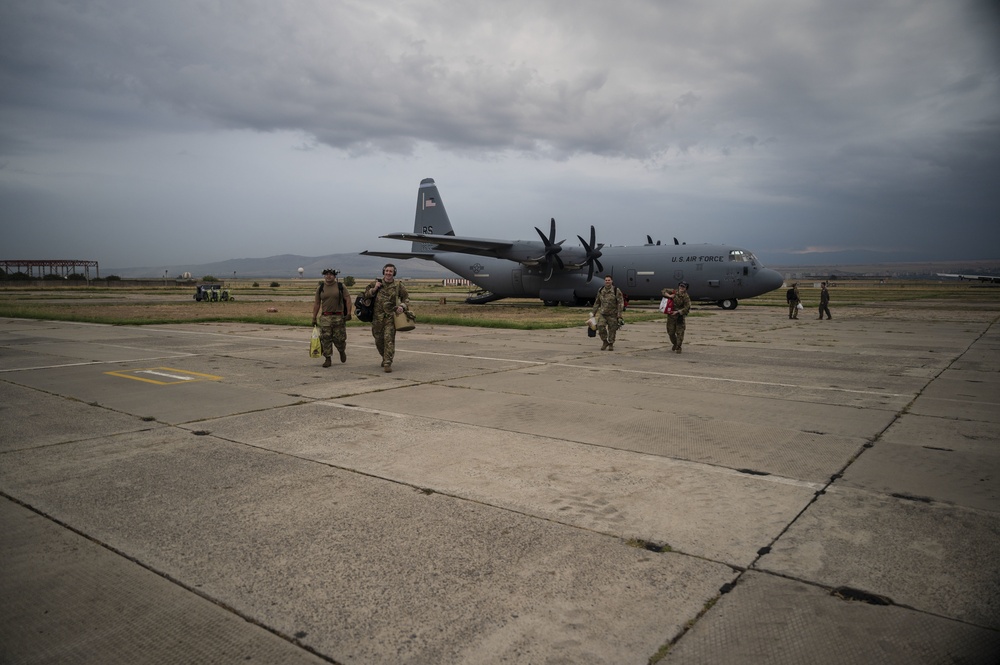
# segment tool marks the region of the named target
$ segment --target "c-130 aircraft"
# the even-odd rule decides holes
[[[434,180],[426,177],[419,185],[413,233],[392,233],[380,237],[413,242],[410,252],[365,251],[360,254],[401,260],[413,258],[432,260],[476,285],[487,293],[467,299],[471,303],[483,303],[501,299],[538,297],[547,304],[590,305],[604,281],[593,276],[611,275],[629,299],[660,299],[662,288],[674,288],[681,280],[689,283],[688,292],[692,300],[714,302],[724,309],[736,309],[739,299],[757,296],[781,287],[784,279],[778,272],[765,268],[750,251],[733,246],[716,244],[654,244],[648,235],[647,244],[635,246],[614,246],[597,243],[595,228],[591,225],[589,241],[578,235],[581,247],[563,247],[564,240],[556,241],[555,219],[552,219],[548,236],[535,226],[541,240],[504,240],[456,236]]]

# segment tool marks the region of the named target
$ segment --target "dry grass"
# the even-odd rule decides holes
[[[117,287],[113,289],[71,288],[0,288],[0,316],[134,325],[175,322],[238,321],[287,325],[308,325],[312,315],[313,286],[302,288],[233,290],[236,300],[225,302],[195,302],[191,296],[194,289]],[[584,325],[590,309],[582,307],[545,307],[538,299],[508,299],[484,305],[465,304],[466,293],[407,283],[411,293],[411,307],[418,317],[418,322],[503,327],[560,327]],[[648,302],[644,307],[637,307],[628,315],[632,321],[661,317]],[[351,291],[355,295],[361,292],[362,287],[357,285]],[[355,320],[348,325],[368,325]]]
[[[119,324],[138,324],[211,321],[238,321],[287,325],[308,325],[311,319],[314,282],[284,282],[280,288],[252,287],[249,282],[230,285],[236,300],[232,302],[197,302],[192,299],[193,287],[67,287],[62,285],[37,287],[0,286],[0,316],[23,318],[71,320]],[[582,325],[589,314],[589,308],[569,307],[546,307],[536,299],[509,299],[483,305],[464,304],[468,292],[443,287],[432,281],[411,280],[404,282],[411,293],[412,306],[421,322],[509,327],[558,327]],[[879,306],[933,310],[972,309],[1000,312],[1000,287],[961,282],[917,281],[911,280],[881,284],[876,281],[839,283],[831,289],[832,308]],[[626,317],[630,322],[661,318],[652,302],[633,302]],[[769,294],[741,302],[741,307],[785,307],[783,288]],[[814,285],[799,282],[803,303],[811,310],[818,303],[819,291]],[[711,315],[722,311],[710,305],[696,307],[695,315]],[[364,285],[357,284],[350,290],[356,295]]]

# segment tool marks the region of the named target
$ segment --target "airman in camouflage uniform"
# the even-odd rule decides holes
[[[798,307],[801,302],[797,283],[794,283],[791,288],[789,288],[786,294],[786,299],[789,310],[789,319],[797,319],[798,315]]]
[[[336,280],[338,271],[328,268],[323,270],[324,281],[320,283],[315,296],[312,318],[313,326],[319,325],[320,333],[321,351],[325,358],[322,367],[330,367],[332,363],[332,351],[335,346],[338,350],[341,363],[346,362],[346,321],[352,317],[353,304],[346,288]]]
[[[622,292],[614,286],[612,277],[608,274],[604,279],[604,286],[598,292],[595,298],[592,313],[597,319],[597,329],[603,344],[601,350],[608,350],[613,351],[617,331],[620,327],[619,323],[624,309],[624,298]]]
[[[829,308],[830,296],[827,285],[825,281],[821,283],[821,289],[818,320],[822,320],[825,312],[827,319],[832,319]]]
[[[691,299],[687,292],[688,284],[681,281],[672,297],[673,301],[673,310],[668,316],[666,325],[668,336],[673,345],[671,350],[679,354],[684,340],[686,325],[686,316],[690,313]],[[663,289],[663,295],[670,298],[668,289]]]
[[[372,332],[377,349],[382,357],[382,366],[387,374],[392,371],[391,367],[394,357],[396,331],[393,318],[394,312],[402,312],[407,310],[409,306],[408,292],[404,286],[395,280],[396,268],[393,264],[386,264],[383,268],[383,278],[369,283],[363,297],[372,299],[374,314],[372,324]]]

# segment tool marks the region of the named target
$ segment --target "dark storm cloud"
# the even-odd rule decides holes
[[[72,150],[88,179],[101,162],[112,172],[152,169],[142,155],[113,154],[113,145],[157,136],[218,137],[212,131],[298,134],[295,148],[343,150],[348,160],[412,158],[427,147],[462,160],[497,160],[508,169],[544,161],[607,187],[609,199],[622,191],[638,210],[702,210],[703,218],[751,219],[773,249],[812,245],[895,245],[904,229],[936,226],[947,212],[1000,245],[1000,235],[982,230],[999,209],[990,182],[997,182],[1000,91],[995,5],[987,2],[802,2],[787,0],[718,3],[648,0],[540,0],[496,3],[219,0],[164,2],[113,0],[13,0],[0,5],[0,162],[15,159],[20,176],[1,170],[6,192],[21,202],[35,188],[57,199],[88,194],[63,188],[58,178],[24,176],[29,171],[61,170],[44,156]],[[96,193],[82,208],[101,215]],[[165,183],[185,172],[166,171],[155,175]],[[199,141],[186,146],[197,165]]]
[[[464,148],[589,152],[647,158],[676,144],[723,150],[747,149],[768,138],[803,148],[899,131],[898,123],[913,122],[915,130],[935,130],[935,119],[971,103],[978,109],[996,94],[996,70],[985,69],[994,53],[987,44],[955,43],[956,30],[970,29],[971,8],[938,7],[938,3],[730,3],[724,11],[711,11],[702,3],[504,3],[467,7],[460,3],[418,3],[398,6],[347,2],[58,2],[40,1],[6,3],[3,25],[3,75],[8,103],[93,121],[128,122],[132,109],[109,113],[106,100],[127,97],[180,110],[223,127],[261,130],[300,129],[335,147],[408,151],[416,140]]]

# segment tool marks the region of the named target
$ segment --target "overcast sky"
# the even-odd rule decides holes
[[[111,267],[182,264],[283,254],[314,256],[367,249],[408,250],[407,244],[377,238],[384,233],[412,230],[417,186],[424,177],[435,177],[457,234],[527,240],[556,217],[559,238],[587,237],[592,223],[600,242],[641,245],[646,238],[743,245],[765,260],[778,254],[864,248],[905,253],[912,261],[999,258],[1000,254],[1000,23],[995,0],[522,0],[486,2],[442,0],[2,0],[0,15],[0,259],[87,259]]]

